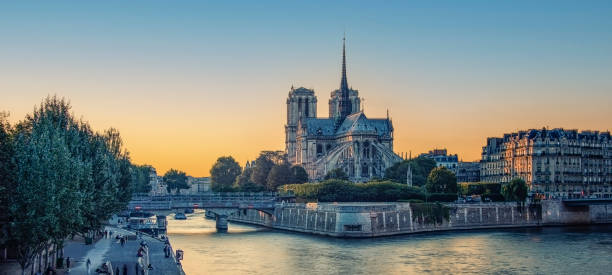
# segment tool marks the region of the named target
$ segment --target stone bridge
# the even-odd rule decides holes
[[[270,214],[273,214],[276,202],[289,198],[281,196],[277,193],[266,192],[254,193],[229,192],[227,193],[209,193],[194,195],[173,195],[153,196],[138,194],[133,196],[128,206],[128,210],[133,211],[145,211],[159,213],[170,213],[180,209],[197,208],[203,209],[210,213],[213,213],[216,219],[216,226],[218,230],[227,230],[227,217],[243,209],[254,209],[263,211]]]

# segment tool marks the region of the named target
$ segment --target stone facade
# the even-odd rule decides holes
[[[349,88],[346,76],[346,60],[345,49],[343,45],[342,75],[340,88],[332,92],[329,102],[330,118],[317,118],[317,99],[313,90],[301,87],[296,89],[292,87],[287,100],[287,123],[285,127],[286,139],[286,152],[288,161],[294,165],[300,165],[304,167],[312,181],[321,180],[329,171],[339,168],[343,170],[352,181],[359,182],[366,181],[374,177],[382,178],[386,168],[401,160],[393,151],[393,127],[390,117],[373,119],[367,118],[360,108],[361,101],[357,90]]]
[[[435,149],[431,150],[427,153],[420,154],[419,157],[425,157],[433,159],[436,163],[437,167],[444,167],[448,169],[457,175],[458,169],[458,154],[450,155],[448,154],[447,149]]]
[[[522,178],[529,185],[531,193],[540,194],[545,197],[574,197],[591,196],[607,198],[612,196],[612,139],[609,132],[566,130],[560,128],[551,130],[545,129],[537,130],[535,129],[506,134],[500,138],[487,138],[487,144],[483,148],[481,164],[481,181],[490,182],[509,183],[514,177]]]
[[[458,162],[457,167],[457,171],[456,175],[458,184],[459,183],[464,182],[479,182],[480,180],[480,162]]]

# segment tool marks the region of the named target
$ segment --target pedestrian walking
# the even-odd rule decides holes
[[[126,264],[124,264],[123,267],[123,275],[128,275],[128,268]],[[118,273],[117,275],[119,275]]]
[[[70,257],[67,257],[66,262],[67,271],[70,272],[70,263],[71,265]]]
[[[135,265],[135,274],[139,274],[139,265],[137,262]]]
[[[119,267],[117,266],[115,270],[115,274],[120,274],[119,271]]]
[[[89,258],[87,258],[86,264],[87,274],[90,274],[90,270],[91,262]]]

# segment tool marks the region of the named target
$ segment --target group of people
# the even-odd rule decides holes
[[[99,274],[110,274],[111,272],[109,265],[107,263],[103,263],[101,267],[95,270]],[[122,273],[120,273],[120,270],[118,265],[115,269],[115,275],[122,275],[120,274],[127,275],[128,273],[128,269],[127,264],[123,264]],[[136,263],[135,268],[135,274],[139,274],[139,267],[138,263]],[[88,268],[88,275],[89,273],[89,266]]]
[[[142,233],[138,232],[136,234],[137,238],[141,240],[140,245],[137,252],[137,257],[144,257],[147,252],[149,247],[146,241],[142,237]],[[94,270],[98,274],[109,274],[113,272],[112,267],[106,262]],[[128,265],[123,263],[122,269],[121,271],[119,266],[115,266],[114,274],[121,274],[128,275]],[[165,257],[170,257],[172,252],[168,239],[166,237],[165,242],[164,251]],[[141,268],[142,258],[140,258],[138,262],[134,266],[135,274],[144,274],[143,268]],[[118,239],[122,247],[127,243],[127,236],[119,234],[116,234],[115,239]],[[88,257],[86,261],[86,266],[87,274],[91,274],[90,273],[92,262]],[[104,230],[104,232],[101,232],[105,238],[112,238],[113,232],[109,230]],[[68,272],[70,271],[71,261],[70,257],[66,257],[66,267]],[[144,268],[151,270],[154,269],[150,263]],[[51,272],[49,270],[44,274],[56,274],[55,271]]]

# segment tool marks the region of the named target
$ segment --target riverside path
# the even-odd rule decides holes
[[[70,272],[65,274],[87,274],[86,264],[87,258],[91,260],[90,274],[96,274],[95,270],[105,262],[110,262],[114,270],[119,266],[120,274],[123,274],[123,267],[125,264],[129,275],[136,274],[135,267],[138,261],[137,252],[140,246],[141,239],[136,239],[134,232],[114,227],[105,228],[113,232],[112,237],[108,238],[103,238],[93,245],[86,246],[79,244],[71,244],[65,248],[65,256],[68,256],[74,261]],[[146,242],[149,248],[149,261],[154,269],[148,271],[149,275],[175,274],[178,275],[183,274],[182,269],[178,266],[173,257],[166,258],[164,255],[164,242],[148,236],[144,235],[140,238]],[[125,236],[129,236],[129,240],[122,247],[119,240],[114,237],[118,234]]]

